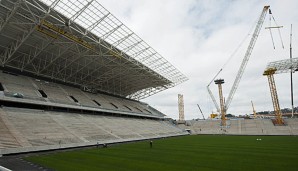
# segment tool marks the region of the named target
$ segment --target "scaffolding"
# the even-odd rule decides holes
[[[184,104],[183,95],[182,94],[178,94],[178,102],[179,116],[179,120],[180,122],[183,121],[181,122],[185,121],[184,114]]]

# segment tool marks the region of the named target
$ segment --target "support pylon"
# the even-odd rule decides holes
[[[220,100],[221,116],[221,126],[225,127],[226,125],[226,119],[225,117],[226,113],[224,101],[222,93],[222,84],[224,83],[224,79],[218,79],[214,81],[216,85],[217,84],[218,85],[219,93]]]
[[[263,75],[268,77],[268,81],[270,89],[272,101],[273,103],[274,110],[276,117],[275,121],[275,125],[284,125],[284,122],[282,118],[282,114],[280,110],[280,107],[277,92],[274,77],[273,75],[275,74],[276,70],[275,68],[268,68],[268,69],[264,71]]]
[[[179,116],[179,121],[185,121],[184,116],[184,106],[183,95],[182,94],[178,94],[178,102]]]

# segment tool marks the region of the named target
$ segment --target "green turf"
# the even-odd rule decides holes
[[[152,149],[150,150],[149,141],[126,144],[105,148],[96,148],[57,153],[30,157],[25,159],[58,171],[62,170],[73,171],[78,170],[82,171],[87,170],[100,170],[131,171],[135,170],[140,171],[147,171],[158,170],[167,171],[210,170],[247,170],[251,171],[262,170],[278,171],[291,170],[298,170],[298,136],[217,136],[200,135],[196,136],[190,136],[171,138],[158,140],[154,140]],[[257,141],[260,137],[262,141]]]

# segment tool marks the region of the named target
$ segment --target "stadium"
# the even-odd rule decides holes
[[[233,136],[228,139],[229,135],[250,135],[241,137],[262,140],[268,143],[276,140],[276,146],[286,153],[288,149],[279,144],[280,137],[265,137],[269,135],[283,135],[291,145],[297,142],[297,138],[291,135],[298,135],[298,119],[285,119],[285,126],[275,126],[270,119],[228,120],[227,127],[220,127],[221,120],[195,120],[178,123],[150,105],[140,100],[185,82],[189,79],[143,40],[95,0],[85,1],[75,1],[53,0],[46,1],[0,0],[0,58],[1,64],[0,71],[0,100],[1,104],[0,113],[0,170],[47,170],[51,170],[51,166],[38,167],[43,163],[36,160],[43,160],[42,156],[27,161],[39,163],[36,168],[28,163],[21,164],[19,155],[26,155],[33,156],[45,153],[66,154],[74,152],[78,149],[95,149],[100,153],[99,147],[110,147],[102,150],[105,155],[113,155],[113,151],[122,145],[133,154],[137,148],[149,147],[148,141],[151,141],[151,148],[162,158],[171,158],[173,154],[165,155],[168,151],[174,151],[180,146],[177,141],[182,143],[197,142],[184,149],[188,152],[191,148],[198,149],[206,144],[212,146],[212,142],[224,142],[238,141],[237,136]],[[76,170],[82,166],[82,170],[89,165],[89,170],[152,170],[152,168],[143,168],[145,160],[151,161],[150,155],[145,152],[148,158],[140,161],[140,165],[132,165],[115,167],[111,162],[100,169],[85,163],[75,168],[65,168],[56,170]],[[182,159],[177,157],[177,161],[167,161],[163,162],[158,158],[148,165],[157,164],[153,170],[171,170],[171,165]],[[201,167],[191,164],[200,162],[198,157],[194,156],[198,161],[183,162],[175,168],[191,170]],[[291,158],[287,162],[292,162],[296,153],[289,155],[283,154]],[[278,157],[265,162],[270,163],[279,161]],[[72,158],[60,156],[62,161]],[[291,168],[298,166],[293,163],[287,166]],[[263,148],[265,151],[269,144],[264,144]],[[203,168],[213,170],[205,164]],[[158,163],[171,163],[166,166]],[[49,164],[51,159],[45,159]],[[191,138],[199,138],[199,141]],[[11,163],[10,157],[14,158]],[[181,153],[176,156],[185,155]],[[247,170],[248,166],[242,170]],[[116,156],[121,154],[117,152]]]

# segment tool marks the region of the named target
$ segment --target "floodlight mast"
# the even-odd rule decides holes
[[[259,18],[253,34],[246,52],[240,67],[238,71],[237,75],[234,81],[233,85],[226,102],[225,107],[225,111],[226,113],[230,105],[234,95],[238,87],[240,81],[245,69],[248,62],[249,58],[250,57],[255,44],[261,29],[262,25],[263,25],[266,14],[269,9],[270,6],[264,6],[264,7],[261,14]]]

